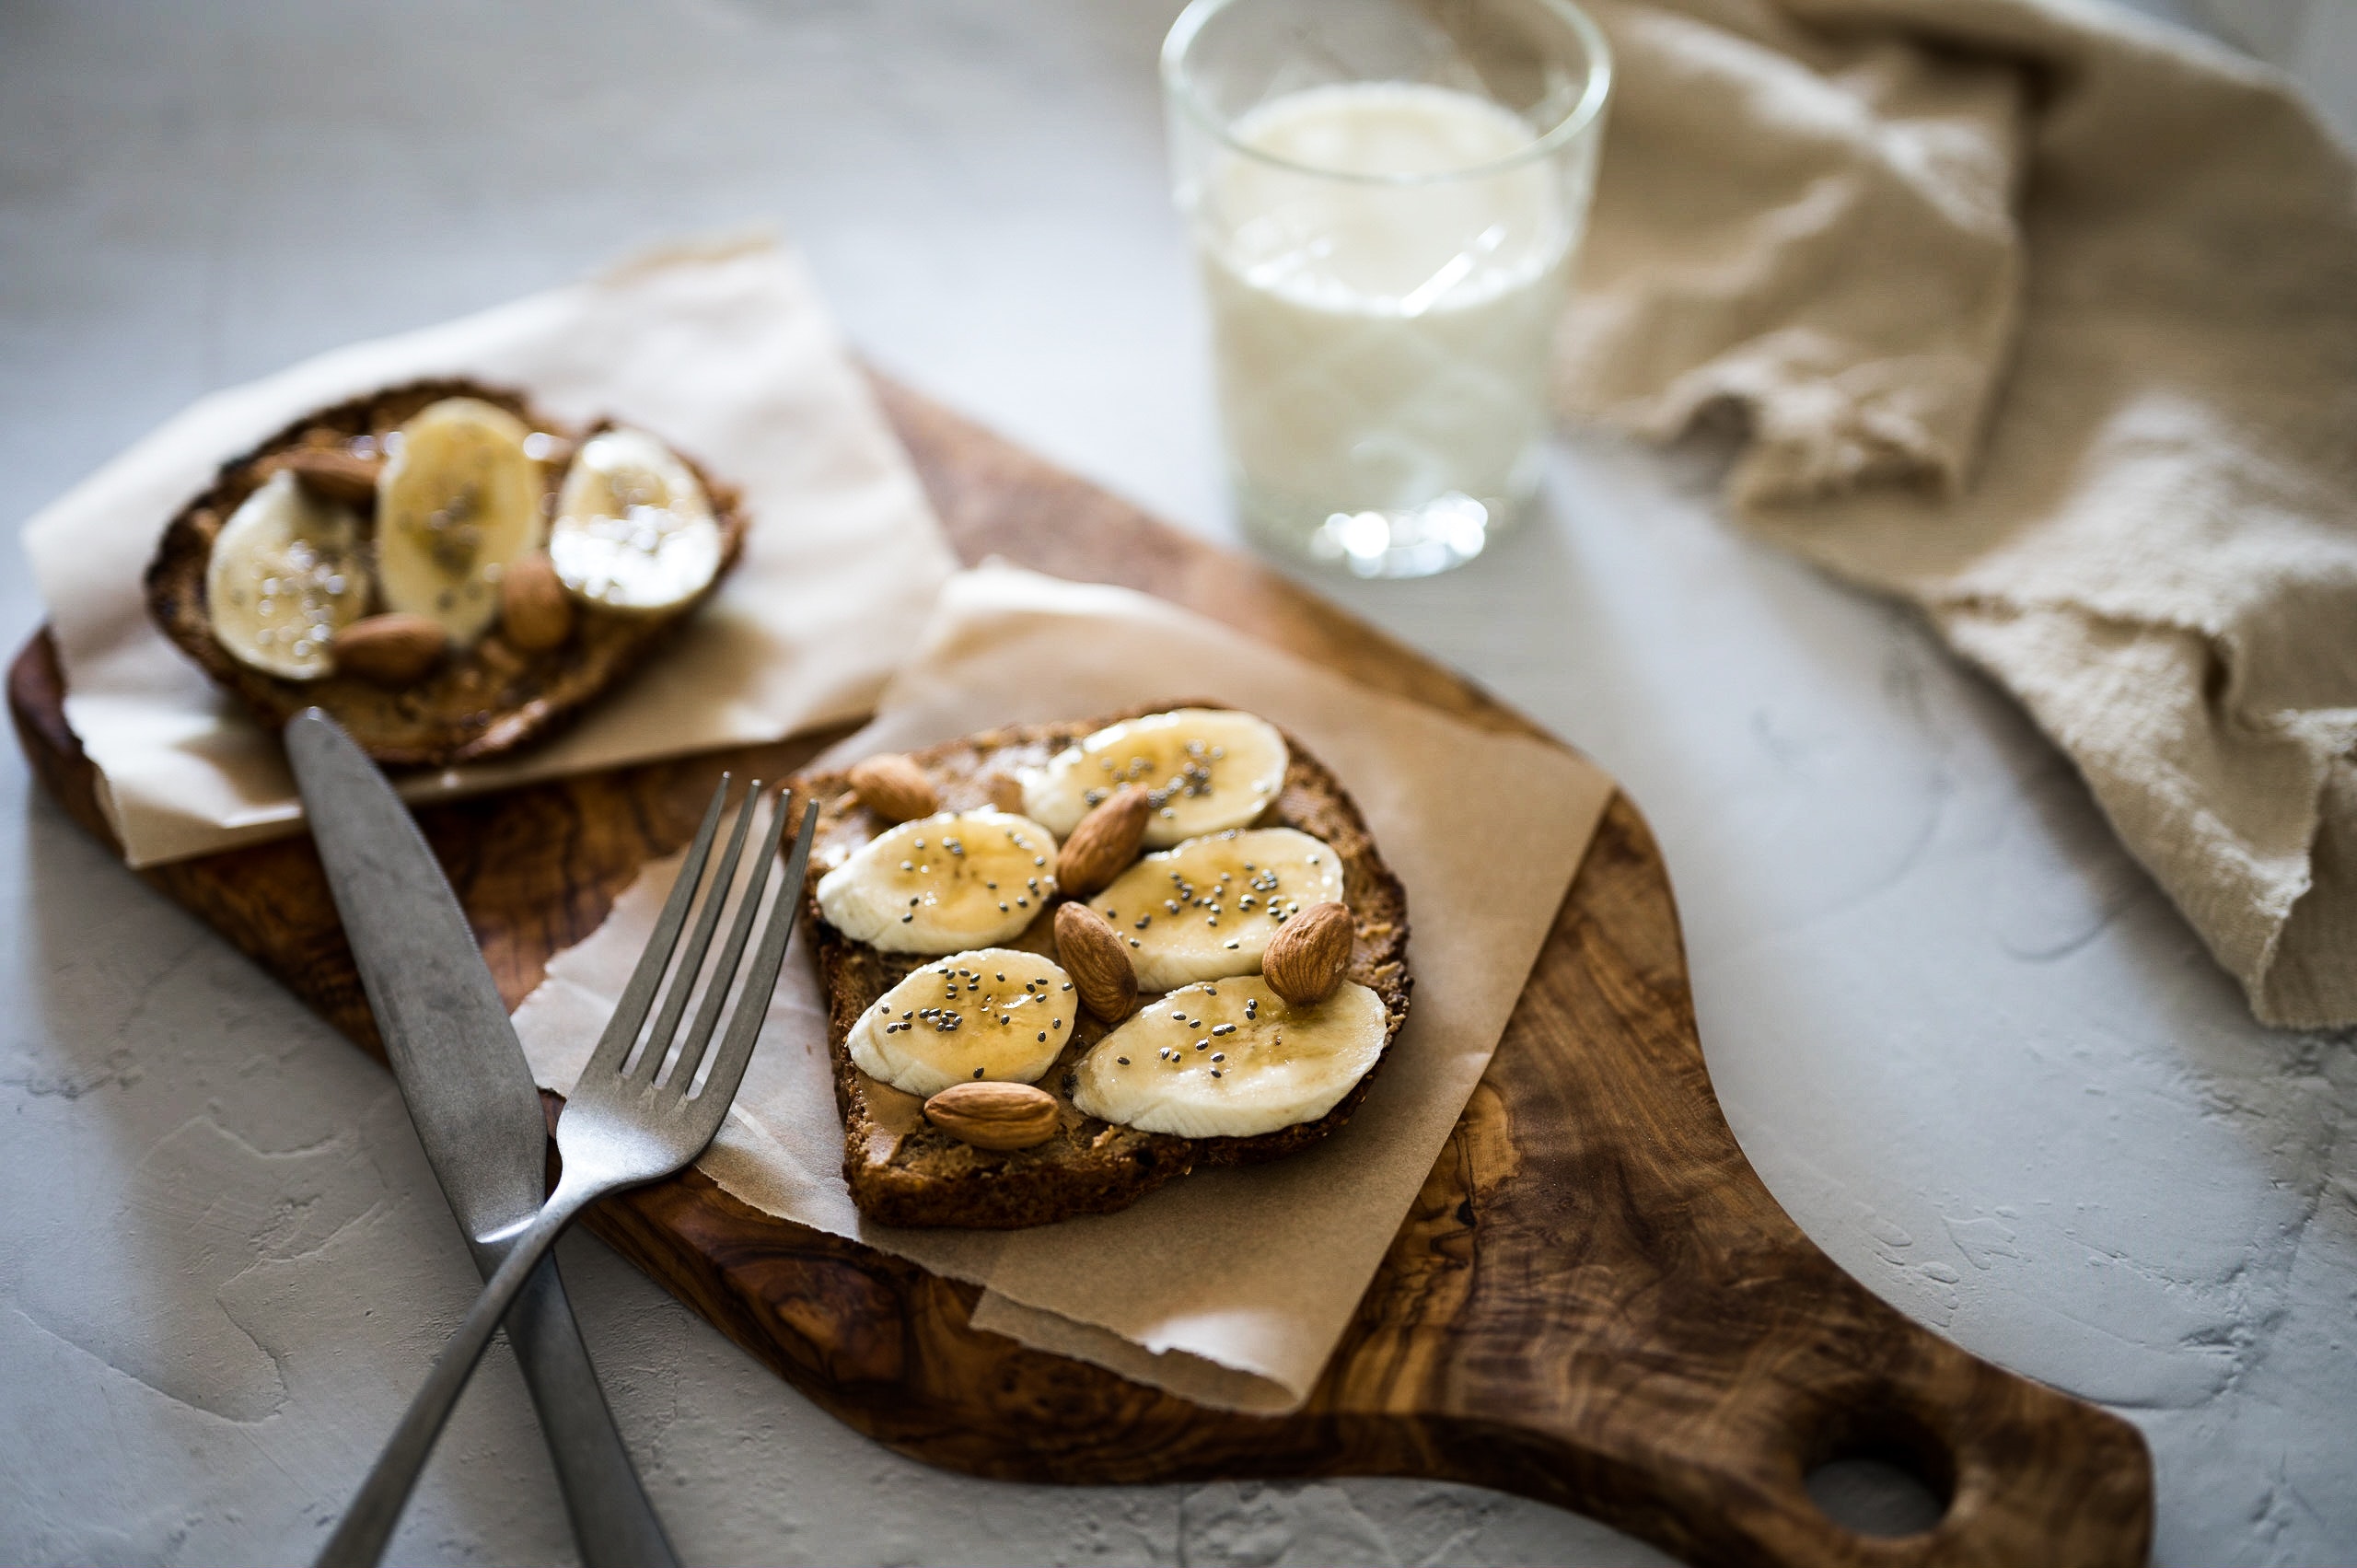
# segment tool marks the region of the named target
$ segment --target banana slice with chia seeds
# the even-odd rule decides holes
[[[405,423],[377,481],[377,550],[378,585],[388,610],[423,614],[437,621],[457,647],[467,648],[481,639],[500,612],[499,579],[508,563],[540,548],[542,487],[539,465],[526,451],[529,432],[519,419],[493,404],[473,398],[449,398],[429,404]]]
[[[1144,856],[1088,903],[1123,937],[1141,987],[1150,991],[1259,971],[1267,944],[1283,923],[1303,909],[1342,899],[1343,882],[1340,856],[1326,843],[1293,828],[1227,830],[1188,841],[1168,850]]]
[[[1074,989],[1062,969],[1044,956],[1018,950],[985,948],[957,954],[928,963],[905,978],[853,1025],[846,1042],[853,1063],[865,1073],[907,1093],[928,1097],[957,1083],[981,1080],[1032,1084],[1047,1072],[1073,1034],[1075,1014]]]
[[[1072,1102],[1084,1114],[1141,1130],[1190,1138],[1255,1136],[1318,1119],[1329,1112],[1375,1064],[1387,1043],[1387,1022],[1382,999],[1369,988],[1346,981],[1322,1002],[1300,1008],[1285,1004],[1258,976],[1186,986],[1146,1006],[1093,1047],[1077,1066]]]
[[[1122,784],[1136,783],[1147,786],[1153,807],[1144,841],[1150,848],[1168,847],[1189,838],[1248,824],[1258,818],[1283,787],[1289,750],[1276,727],[1252,714],[1231,710],[1190,708],[1146,715],[1101,728],[1023,776],[1025,810],[1060,835],[1068,834],[1087,811]]]
[[[945,954],[1006,942],[1020,934],[1055,897],[1055,840],[1043,826],[1022,816],[986,809],[940,814],[900,824],[868,842],[822,877],[816,891],[821,915],[842,935],[889,952]]]
[[[619,428],[601,432],[584,444],[563,482],[548,549],[552,563],[568,590],[585,600],[610,609],[644,613],[668,611],[687,603],[711,583],[722,562],[723,538],[711,504],[691,470],[662,442],[640,430]]]
[[[230,655],[253,668],[285,679],[306,681],[332,672],[335,633],[365,615],[370,591],[359,517],[349,506],[321,499],[301,486],[293,472],[282,470],[254,492],[231,516],[215,539],[205,569],[206,612],[214,635]]]

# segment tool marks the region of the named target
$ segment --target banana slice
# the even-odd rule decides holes
[[[527,427],[515,416],[482,400],[453,397],[428,405],[402,426],[396,450],[378,477],[377,545],[379,586],[388,610],[424,614],[439,622],[457,647],[471,646],[487,631],[499,612],[498,579],[507,563],[538,549],[540,540],[542,487],[538,463],[526,453]]]
[[[233,656],[248,666],[288,679],[313,679],[331,673],[334,633],[365,615],[370,592],[359,517],[344,505],[322,500],[300,485],[292,471],[280,470],[234,511],[215,540],[206,570],[207,613],[215,637]]]
[[[1040,955],[1012,949],[985,948],[958,953],[926,965],[904,979],[852,1027],[847,1043],[853,1063],[865,1073],[908,1093],[928,1097],[957,1083],[980,1079],[1031,1084],[1050,1070],[1074,1028],[1075,1004],[1073,985],[1061,967]]]
[[[1290,1007],[1257,976],[1187,986],[1147,1006],[1093,1047],[1078,1065],[1073,1101],[1084,1114],[1151,1132],[1192,1138],[1255,1136],[1325,1116],[1373,1066],[1386,1047],[1387,1019],[1381,997],[1364,986],[1346,981],[1323,1001],[1306,1007]]]
[[[1024,817],[988,809],[935,815],[898,825],[867,842],[821,879],[816,891],[821,915],[844,935],[890,952],[947,954],[1004,942],[1019,935],[1054,897],[1054,840],[1045,828]]]
[[[1145,833],[1144,843],[1155,849],[1254,820],[1281,790],[1289,757],[1285,742],[1274,726],[1251,714],[1229,710],[1180,709],[1119,723],[1092,734],[1022,778],[1026,812],[1062,836],[1070,832],[1086,811],[1124,783],[1146,784],[1154,807]]]
[[[1125,940],[1141,988],[1149,991],[1259,971],[1266,944],[1283,922],[1305,908],[1342,898],[1343,881],[1340,858],[1329,845],[1295,829],[1226,830],[1143,858],[1089,902]]]
[[[551,559],[566,587],[582,598],[607,608],[649,613],[677,609],[705,588],[719,569],[723,538],[708,499],[693,473],[668,447],[645,433],[626,428],[604,431],[586,442],[564,478],[550,541]]]

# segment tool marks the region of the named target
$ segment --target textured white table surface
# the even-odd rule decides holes
[[[1736,538],[1716,514],[1713,459],[1579,436],[1563,445],[1547,517],[1465,572],[1421,586],[1330,586],[1354,610],[1475,677],[1610,767],[1649,814],[1675,875],[1713,1081],[1750,1159],[1807,1232],[1875,1291],[1976,1352],[2124,1413],[2157,1459],[2161,1562],[2350,1562],[2357,1537],[2357,1052],[2349,1040],[2263,1032],[2154,888],[2118,851],[2073,774],[2002,696],[1949,660],[1914,619]],[[1152,62],[1167,2],[790,4],[725,0],[133,6],[7,0],[0,28],[0,518],[18,520],[190,398],[347,340],[424,323],[552,284],[659,238],[771,219],[799,239],[853,342],[891,371],[1195,530],[1224,537],[1200,311],[1165,190]],[[0,766],[0,1561],[203,1563],[308,1559],[471,1292],[474,1278],[387,1076],[228,948],[111,863],[8,766]],[[1061,1491],[935,1474],[842,1429],[592,1240],[574,1238],[563,1257],[621,1423],[689,1559],[782,1563],[1653,1562],[1645,1549],[1579,1517],[1488,1492],[1399,1481]],[[570,1561],[552,1476],[504,1350],[464,1406],[396,1543],[401,1562]],[[41,618],[22,563],[0,579],[0,628],[12,649]]]

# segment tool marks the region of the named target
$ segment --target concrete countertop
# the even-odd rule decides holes
[[[2119,851],[2073,774],[2003,695],[1956,665],[1909,612],[1854,594],[1729,531],[1713,497],[1722,455],[1575,436],[1562,446],[1547,516],[1463,573],[1421,585],[1322,585],[1361,614],[1471,675],[1608,766],[1652,819],[1676,879],[1713,1078],[1750,1159],[1806,1231],[1877,1293],[1980,1354],[2120,1411],[2146,1434],[2158,1464],[2158,1562],[2314,1562],[2357,1558],[2357,1056],[2350,1039],[2262,1031],[2154,887]],[[1189,528],[1226,538],[1197,296],[1166,191],[1152,59],[1168,0],[777,6],[744,0],[106,6],[19,0],[0,10],[0,448],[17,521],[190,399],[345,341],[422,324],[564,280],[657,238],[772,219],[803,246],[850,338],[883,367]],[[0,767],[0,988],[9,998],[0,1067],[0,1561],[203,1563],[308,1559],[471,1294],[474,1277],[387,1076],[224,945],[110,862],[12,767]],[[591,1239],[563,1256],[619,1417],[683,1553],[699,1562],[1627,1562],[1646,1550],[1578,1516],[1480,1490],[1398,1481],[1063,1491],[973,1481],[908,1463],[838,1426]],[[399,1562],[572,1561],[553,1481],[512,1366],[495,1350],[396,1540]],[[41,619],[22,560],[0,583],[9,648]]]

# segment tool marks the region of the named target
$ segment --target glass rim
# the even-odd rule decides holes
[[[1234,122],[1215,111],[1196,89],[1186,64],[1187,52],[1206,24],[1229,7],[1260,0],[1190,0],[1166,37],[1160,52],[1160,72],[1165,90],[1188,114],[1226,147],[1258,162],[1294,173],[1359,184],[1393,187],[1435,185],[1492,176],[1545,158],[1577,138],[1601,116],[1614,74],[1611,52],[1599,27],[1582,7],[1569,0],[1531,0],[1570,28],[1587,53],[1588,72],[1579,99],[1558,123],[1507,157],[1438,173],[1403,174],[1372,173],[1325,168],[1274,155],[1237,139],[1232,131]]]

